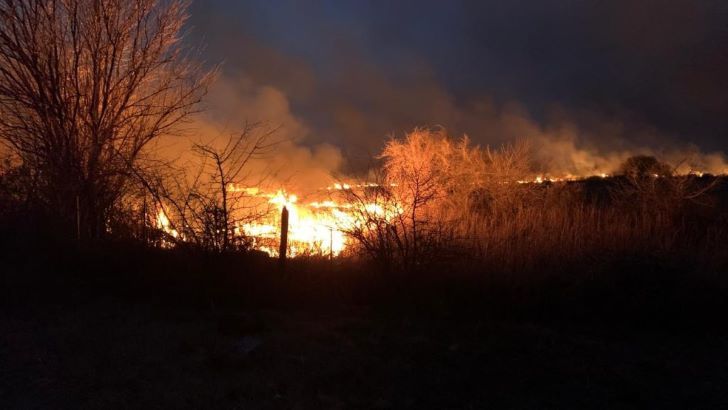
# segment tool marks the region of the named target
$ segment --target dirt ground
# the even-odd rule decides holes
[[[363,309],[323,312],[260,311],[216,312],[209,310],[180,310],[109,298],[72,304],[42,305],[5,308],[0,316],[0,401],[2,409],[99,408],[220,408],[225,409],[402,408],[716,408],[728,404],[728,336],[711,330],[670,332],[606,329],[601,326],[550,326],[531,323],[488,322],[475,319],[424,318],[414,314],[383,317]]]

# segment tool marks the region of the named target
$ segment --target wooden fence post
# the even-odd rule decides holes
[[[80,200],[79,195],[76,195],[75,201],[76,203],[76,231],[77,241],[80,242],[81,240],[81,219]]]
[[[289,212],[284,205],[281,212],[281,230],[280,237],[279,258],[280,264],[283,266],[285,263],[287,251],[288,239],[288,226]]]

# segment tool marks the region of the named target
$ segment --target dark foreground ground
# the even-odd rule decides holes
[[[511,318],[452,309],[389,309],[370,304],[334,302],[309,308],[306,301],[293,306],[227,303],[188,302],[195,291],[163,292],[159,284],[144,284],[146,291],[103,292],[111,284],[79,285],[61,273],[36,293],[30,270],[38,268],[31,264],[15,272],[27,280],[6,280],[0,314],[0,409],[159,408],[222,409],[414,408],[725,408],[728,403],[728,339],[724,319],[681,320],[677,323],[654,316],[660,324],[653,326],[650,320],[602,320],[585,315],[565,321],[546,320],[536,315]],[[198,291],[209,297],[210,289]],[[249,297],[263,290],[252,290]]]
[[[96,300],[69,306],[40,306],[20,312],[6,309],[0,318],[0,400],[3,409],[94,408],[445,408],[720,408],[728,403],[728,336],[707,331],[681,334],[634,330],[623,332],[596,327],[553,327],[530,323],[492,323],[472,319],[455,323],[447,320],[407,318],[389,319],[373,318],[365,311],[350,310],[325,313],[245,311],[222,320],[240,323],[227,330],[217,315],[196,311],[167,309],[112,300]]]

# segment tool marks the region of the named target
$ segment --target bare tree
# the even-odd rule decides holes
[[[694,175],[679,175],[677,171],[682,164],[672,166],[652,156],[644,156],[640,155],[628,158],[620,167],[619,172],[622,178],[616,189],[612,193],[613,197],[628,208],[645,213],[659,211],[667,215],[679,214],[688,202],[702,202],[706,198],[706,194],[716,187],[718,179],[712,178],[705,180]]]
[[[346,202],[352,204],[353,220],[343,228],[369,255],[389,266],[400,264],[406,270],[425,263],[433,258],[444,257],[451,249],[472,247],[483,233],[483,218],[498,218],[524,200],[525,194],[533,188],[515,183],[525,178],[531,169],[531,158],[528,143],[521,142],[494,150],[472,146],[468,137],[453,140],[442,130],[416,129],[403,139],[392,139],[386,145],[380,157],[383,161],[380,180],[362,191],[345,190]]]
[[[631,180],[643,179],[672,176],[674,172],[673,168],[670,165],[660,161],[653,156],[637,155],[626,159],[620,166],[618,174],[623,175]]]
[[[337,196],[341,196],[341,202],[349,205],[347,211],[349,217],[342,220],[337,228],[343,232],[359,246],[359,251],[381,264],[384,269],[389,271],[408,262],[406,258],[408,252],[406,235],[408,231],[403,223],[407,219],[401,215],[405,212],[399,204],[392,186],[388,186],[383,175],[379,172],[375,172],[374,179],[361,187],[347,188],[336,191]]]
[[[167,240],[175,242],[191,244],[208,250],[220,252],[247,247],[245,235],[239,228],[243,225],[267,215],[269,211],[267,197],[263,201],[245,186],[259,186],[269,175],[266,170],[252,169],[251,162],[266,158],[281,141],[274,137],[278,128],[268,128],[258,123],[245,125],[242,131],[215,143],[199,143],[194,145],[192,150],[199,157],[194,166],[170,167],[166,174],[158,173],[144,176],[149,191],[154,193],[156,203],[167,219],[167,230],[175,234]]]
[[[247,193],[240,185],[243,181],[248,181],[251,176],[247,168],[252,160],[264,158],[280,142],[271,138],[277,129],[261,129],[258,124],[246,124],[242,132],[229,138],[223,147],[218,148],[210,144],[195,144],[193,150],[205,159],[211,161],[212,169],[208,174],[209,178],[206,185],[197,191],[196,198],[202,202],[203,212],[197,214],[203,216],[206,220],[204,224],[209,230],[207,237],[215,250],[226,251],[231,249],[231,241],[243,235],[235,235],[235,228],[244,220],[255,219],[260,216],[259,212],[249,211],[256,208],[255,204],[245,206],[243,199]],[[259,186],[266,174],[258,175],[253,185]],[[243,209],[247,207],[247,212]]]
[[[380,157],[384,160],[383,169],[386,181],[402,209],[395,217],[401,221],[404,260],[414,262],[419,255],[420,246],[426,234],[425,225],[434,222],[432,216],[433,207],[427,206],[432,202],[443,197],[446,191],[447,184],[445,180],[449,175],[442,167],[446,154],[447,142],[444,130],[434,131],[423,129],[416,129],[402,140],[391,139],[386,145]]]
[[[38,172],[43,178],[43,192],[49,208],[62,218],[71,221],[80,210],[82,232],[85,236],[98,237],[104,234],[107,214],[135,174],[134,170],[150,141],[162,135],[173,133],[197,108],[211,75],[193,62],[181,42],[181,31],[187,19],[187,0],[0,0],[0,138],[25,164]]]

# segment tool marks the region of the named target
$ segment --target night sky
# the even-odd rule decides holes
[[[476,142],[494,144],[533,133],[564,135],[564,128],[576,143],[610,150],[627,147],[696,145],[703,151],[728,150],[728,2],[717,0],[657,0],[389,1],[194,0],[191,10],[191,28],[187,41],[206,45],[202,54],[208,63],[222,63],[222,75],[216,90],[211,90],[209,106],[219,114],[221,107],[234,117],[279,122],[303,144],[331,143],[350,157],[376,151],[388,135],[398,135],[417,126],[445,126],[452,134],[468,133]]]

